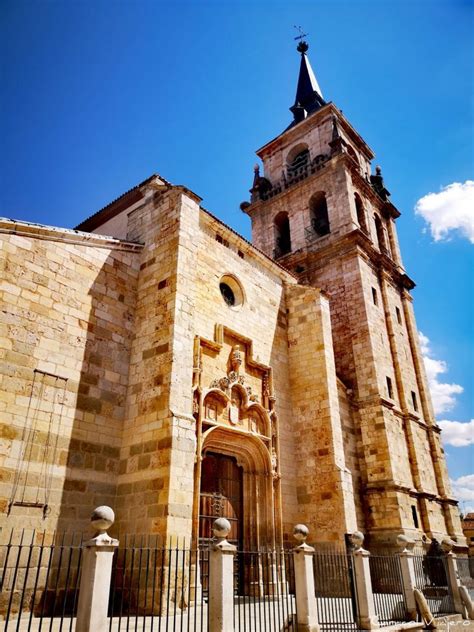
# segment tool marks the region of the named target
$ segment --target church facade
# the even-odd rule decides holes
[[[372,151],[336,106],[323,98],[307,57],[307,45],[302,41],[300,70],[291,126],[257,152],[264,169],[256,168],[250,199],[240,207],[252,220],[252,244],[203,208],[199,196],[154,174],[72,230],[1,219],[0,224],[2,271],[0,445],[0,518],[3,534],[11,527],[68,530],[86,529],[92,507],[105,503],[114,507],[120,533],[152,533],[206,541],[215,516],[226,516],[232,523],[231,540],[247,549],[289,541],[294,523],[307,523],[314,541],[343,542],[346,534],[360,529],[374,542],[392,543],[401,532],[417,539],[450,537],[464,545],[457,504],[451,493],[444,455],[426,381],[410,291],[415,286],[403,268],[395,226],[399,212],[391,202],[379,168],[371,175]]]

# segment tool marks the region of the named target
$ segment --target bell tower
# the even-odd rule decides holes
[[[391,201],[379,166],[372,172],[373,151],[334,104],[325,101],[307,56],[308,44],[301,40],[297,49],[301,56],[295,102],[290,109],[294,118],[284,131],[256,152],[263,164],[263,175],[256,165],[250,201],[242,204],[241,209],[251,217],[253,244],[298,276],[300,283],[320,288],[329,296],[336,371],[350,402],[350,412],[343,424],[355,438],[355,448],[346,456],[352,472],[355,494],[361,509],[358,516],[359,528],[368,533],[373,541],[388,542],[401,531],[417,539],[449,536],[464,544],[456,499],[452,498],[444,455],[427,385],[410,291],[415,285],[403,269],[395,223],[400,213]]]

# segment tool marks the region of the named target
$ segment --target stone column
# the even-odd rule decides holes
[[[97,532],[95,537],[84,543],[82,569],[78,605],[76,627],[76,632],[108,632],[109,627],[107,613],[110,589],[113,554],[119,543],[117,540],[111,538],[106,531],[113,524],[115,517],[113,510],[106,506],[100,506],[93,511],[91,518],[91,524]]]
[[[375,610],[370,571],[369,560],[370,552],[362,548],[364,536],[361,532],[357,531],[351,535],[351,540],[355,548],[353,553],[354,581],[357,598],[358,624],[361,629],[370,630],[379,628],[378,618]]]
[[[309,546],[305,542],[309,532],[308,528],[304,524],[299,524],[294,527],[293,535],[299,543],[293,550],[296,604],[297,616],[297,628],[298,632],[319,632],[320,628],[317,615],[317,605],[315,592],[314,573],[314,548]]]
[[[416,622],[417,616],[417,611],[416,602],[414,594],[414,590],[416,587],[415,573],[413,555],[413,548],[415,541],[404,535],[398,535],[397,542],[401,549],[399,553],[404,595],[409,619]]]
[[[217,518],[213,524],[213,533],[217,538],[217,542],[210,551],[209,570],[209,629],[213,632],[233,632],[234,628],[233,618],[234,598],[234,575],[233,570],[236,547],[230,544],[226,539],[231,529],[230,522],[224,518]]]
[[[453,598],[453,602],[455,611],[465,616],[465,610],[459,589],[461,585],[457,564],[457,556],[452,550],[455,544],[453,540],[447,538],[442,541],[442,547],[447,555],[445,556],[446,562],[446,569],[448,585]]]

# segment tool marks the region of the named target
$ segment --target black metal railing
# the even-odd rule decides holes
[[[455,612],[453,600],[448,581],[448,577],[445,558],[441,556],[413,555],[416,587],[421,590],[425,597],[431,611],[434,616],[440,616],[453,613]]]
[[[209,578],[208,550],[192,548],[183,538],[164,546],[159,536],[122,536],[117,550],[114,556],[109,604],[109,632],[135,631],[160,632],[197,632],[208,631],[207,589]]]
[[[73,533],[69,534],[50,534],[42,532],[24,530],[20,533],[11,532],[7,543],[0,547],[0,620],[3,619],[2,631],[36,630],[51,630],[54,621],[55,625],[54,630],[58,632],[72,631],[74,617],[76,616],[82,556],[82,535]]]
[[[406,603],[403,588],[403,584],[400,560],[397,555],[371,555],[369,558],[370,570],[375,609],[379,622],[381,626],[391,625],[400,621],[407,621],[408,617]]]
[[[355,579],[352,555],[346,553],[344,549],[330,548],[316,545],[316,549],[314,557],[314,576],[319,622],[323,630],[327,630],[332,632],[357,629],[357,603]]]
[[[234,587],[234,630],[241,632],[276,632],[285,631],[296,632],[297,628],[296,613],[296,602],[294,592],[294,575],[293,552],[282,550],[260,550],[258,551],[239,551],[236,556],[240,571]]]

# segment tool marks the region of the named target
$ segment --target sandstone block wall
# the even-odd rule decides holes
[[[11,528],[64,529],[81,529],[88,524],[91,509],[100,504],[114,504],[128,375],[130,344],[132,334],[139,247],[103,238],[85,237],[69,231],[3,222],[0,226],[1,292],[0,330],[1,446],[0,521],[4,533]],[[47,502],[48,507],[43,518],[43,507]]]

